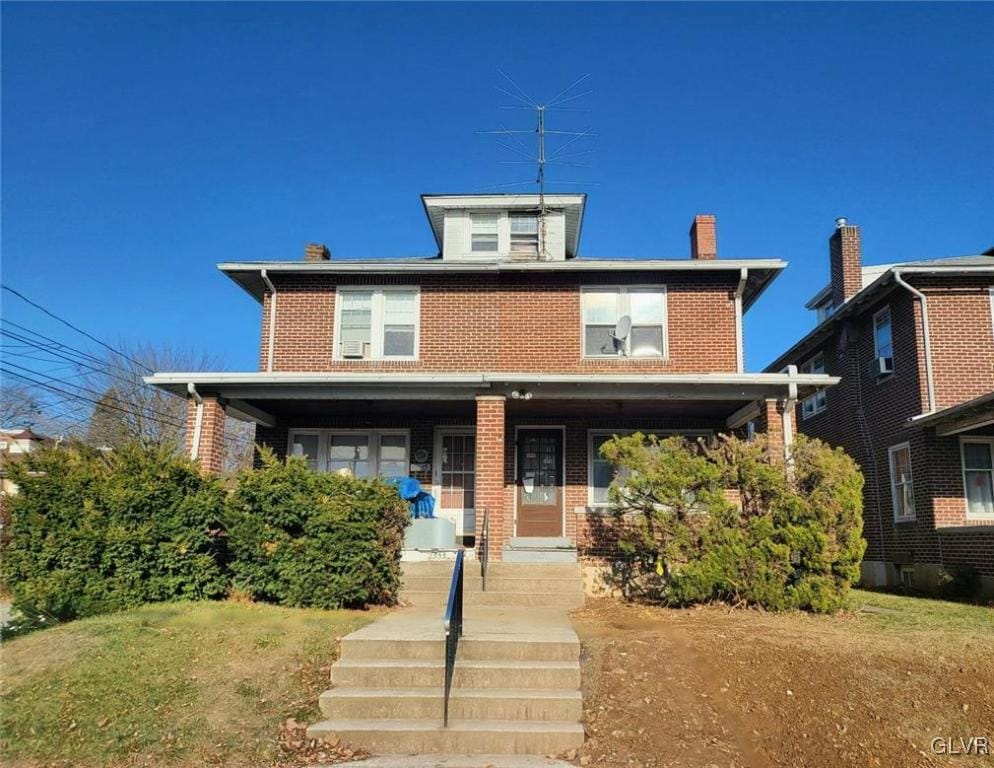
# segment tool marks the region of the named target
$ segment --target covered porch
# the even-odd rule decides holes
[[[436,499],[435,516],[449,519],[455,525],[456,546],[472,548],[481,540],[485,517],[488,522],[489,558],[502,560],[509,545],[524,541],[565,543],[587,557],[610,557],[614,545],[605,512],[612,467],[600,457],[599,446],[613,435],[634,432],[704,436],[733,431],[766,433],[787,459],[795,430],[794,409],[798,399],[836,382],[831,376],[784,374],[561,376],[514,374],[450,376],[343,374],[157,374],[149,382],[189,398],[188,451],[208,471],[218,471],[225,413],[257,423],[256,442],[271,447],[279,456],[300,455],[317,471],[348,471],[359,476],[414,476]]]

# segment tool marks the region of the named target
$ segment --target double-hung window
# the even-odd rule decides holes
[[[334,358],[339,359],[413,359],[417,357],[419,326],[420,294],[418,288],[339,288],[337,292],[336,311],[335,345]]]
[[[496,212],[475,212],[470,214],[471,226],[471,249],[472,253],[496,254],[498,250],[498,227],[500,214]]]
[[[802,400],[802,418],[807,418],[822,412],[827,408],[827,396],[825,390],[820,390]],[[800,372],[804,374],[823,374],[826,372],[824,354],[819,353],[800,366]]]
[[[510,213],[510,249],[512,254],[523,255],[537,255],[539,246],[538,217],[535,213]]]
[[[666,296],[666,286],[646,287],[599,287],[582,290],[583,353],[585,357],[610,357],[625,356],[643,358],[666,358],[668,354]],[[617,333],[619,321],[626,316],[630,319],[630,328],[624,337]]]
[[[892,498],[895,521],[913,520],[915,516],[915,506],[910,447],[908,442],[890,447],[889,452],[889,458]]]
[[[890,307],[886,307],[873,314],[873,322],[875,359],[881,367],[877,369],[877,375],[884,375],[894,372],[893,358],[892,325]]]
[[[407,476],[409,467],[408,454],[408,432],[396,430],[293,430],[290,434],[290,455],[305,457],[309,468],[322,471],[336,472],[345,470],[355,477],[370,477],[378,475],[389,478]]]
[[[966,503],[966,518],[971,519],[994,519],[994,438],[961,438],[961,451]]]

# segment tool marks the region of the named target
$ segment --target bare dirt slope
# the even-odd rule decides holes
[[[572,616],[584,648],[584,704],[588,741],[576,759],[589,766],[635,766],[840,768],[994,765],[994,756],[936,756],[930,747],[933,737],[948,737],[960,749],[960,737],[985,736],[994,744],[994,610],[859,592],[864,607],[841,616],[776,615],[717,607],[678,610],[633,606],[607,600],[595,602]]]

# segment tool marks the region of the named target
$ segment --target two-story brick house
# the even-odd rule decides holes
[[[612,545],[603,519],[611,469],[599,454],[599,445],[613,434],[631,431],[700,434],[742,429],[751,422],[787,450],[795,430],[794,403],[836,382],[826,374],[744,373],[742,317],[786,264],[777,259],[718,259],[714,216],[697,216],[691,229],[691,258],[641,260],[579,258],[579,247],[586,197],[578,194],[426,195],[422,201],[440,253],[428,259],[333,260],[324,246],[307,246],[305,260],[222,263],[219,268],[262,305],[260,371],[244,373],[157,373],[149,382],[189,399],[188,450],[208,471],[219,471],[225,413],[257,423],[257,440],[278,451],[305,456],[314,469],[394,476],[412,474],[435,493],[438,515],[454,520],[463,545],[479,541],[487,509],[491,559],[513,559],[517,550],[578,547],[589,555],[608,554]]]
[[[799,430],[842,447],[859,462],[865,475],[864,534],[869,543],[862,570],[865,583],[878,586],[899,584],[927,589],[934,587],[942,569],[965,564],[979,569],[989,590],[994,592],[994,254],[863,267],[859,229],[840,218],[829,242],[831,280],[806,306],[817,313],[817,326],[766,369],[775,372],[794,364],[802,371],[828,373],[842,378],[840,385],[803,399],[798,408]]]

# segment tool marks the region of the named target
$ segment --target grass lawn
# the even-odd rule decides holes
[[[3,759],[5,766],[153,766],[160,768],[212,765],[261,767],[282,764],[277,738],[280,725],[288,716],[305,723],[317,719],[317,696],[327,686],[329,668],[337,649],[336,639],[377,617],[377,612],[303,610],[224,602],[220,603],[168,603],[75,622],[6,642],[0,651]]]
[[[584,717],[589,739],[579,754],[584,765],[602,766],[762,768],[769,765],[787,768],[901,768],[958,765],[974,767],[994,765],[994,756],[963,756],[956,758],[932,754],[931,739],[986,736],[994,746],[994,612],[992,608],[860,591],[852,594],[852,609],[838,616],[767,613],[714,606],[681,610],[623,604],[608,600],[593,601],[572,616],[584,650]]]

